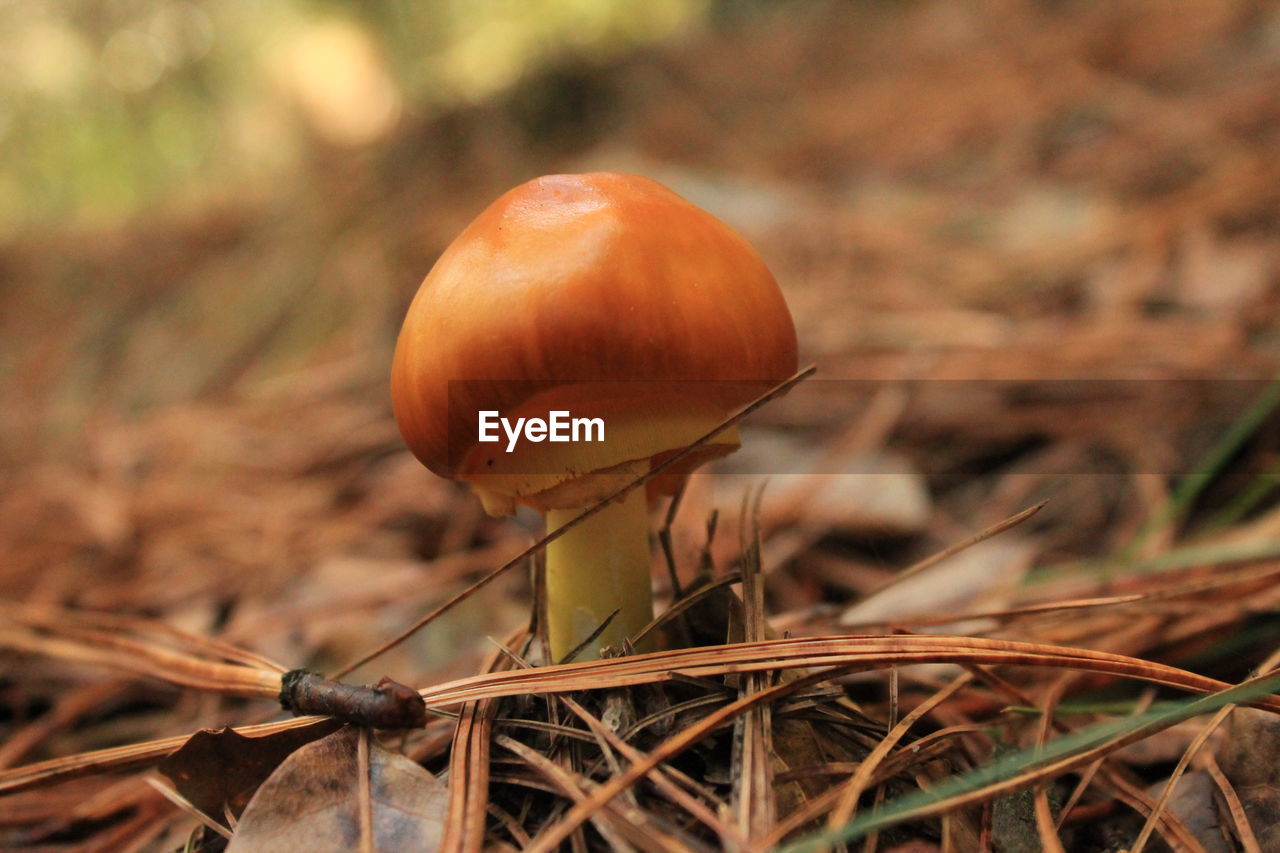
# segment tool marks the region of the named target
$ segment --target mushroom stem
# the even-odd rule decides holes
[[[619,646],[652,620],[653,610],[650,571],[647,501],[644,489],[636,489],[622,500],[609,505],[551,543],[546,547],[546,594],[548,639],[553,660],[560,661],[600,626],[616,610],[618,615],[598,637],[576,657],[580,660],[598,659],[604,646]],[[547,530],[554,531],[582,513],[581,509],[549,510],[546,515]]]

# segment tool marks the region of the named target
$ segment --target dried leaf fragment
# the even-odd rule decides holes
[[[360,849],[362,819],[371,825],[372,850],[381,853],[436,850],[443,835],[448,796],[446,786],[425,769],[405,757],[387,750],[370,736],[367,770],[367,803],[362,802],[358,743],[362,730],[351,725],[291,754],[260,788],[246,809],[226,853],[345,853]]]
[[[247,737],[226,726],[220,731],[206,729],[194,733],[184,745],[158,765],[157,769],[172,781],[179,793],[209,817],[222,823],[224,803],[239,815],[255,791],[289,755],[302,746],[331,733],[342,725],[338,721],[325,719],[303,728],[295,728],[264,736]]]
[[[1243,708],[1233,711],[1227,737],[1220,745],[1217,756],[1223,772],[1235,787],[1247,817],[1264,851],[1280,850],[1280,726],[1269,715]]]

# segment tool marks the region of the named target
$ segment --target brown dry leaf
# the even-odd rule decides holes
[[[800,524],[810,530],[848,536],[906,536],[923,532],[933,508],[925,478],[910,460],[903,455],[872,451],[832,460],[811,443],[769,431],[756,431],[744,437],[742,451],[719,462],[716,470],[724,475],[716,484],[716,505],[731,506],[752,483],[767,482],[768,507],[762,517],[762,526],[767,530],[777,525]]]
[[[1182,821],[1209,853],[1230,853],[1234,849],[1225,836],[1219,809],[1215,800],[1216,787],[1208,773],[1203,771],[1191,771],[1179,778],[1173,793],[1167,804],[1168,810]],[[1154,798],[1159,796],[1167,783],[1166,779],[1150,787],[1147,792]]]
[[[1036,547],[1028,541],[1007,536],[978,543],[919,574],[888,586],[846,610],[839,621],[842,626],[880,624],[922,617],[999,610],[1012,605],[1018,588],[1035,557]],[[980,627],[967,623],[963,625],[938,626],[940,632],[964,633]]]
[[[1227,737],[1218,751],[1217,757],[1223,771],[1235,787],[1248,819],[1264,851],[1280,851],[1280,726],[1275,719],[1249,709],[1235,709],[1230,719]]]
[[[924,477],[909,460],[898,454],[872,453],[852,459],[838,471],[808,475],[819,483],[815,494],[805,505],[803,520],[806,525],[847,535],[866,535],[870,533],[898,536],[917,534],[925,529],[932,509],[927,485]]]
[[[1249,238],[1226,241],[1216,239],[1208,228],[1202,226],[1189,232],[1183,242],[1181,263],[1175,280],[1176,298],[1184,305],[1207,312],[1241,313],[1257,305],[1274,279],[1277,258],[1274,245],[1269,240]]]
[[[237,815],[243,810],[253,793],[289,755],[302,746],[331,733],[342,724],[335,720],[326,718],[304,728],[292,729],[261,737],[247,737],[226,726],[220,731],[206,729],[194,733],[182,747],[159,764],[156,768],[171,780],[182,796],[211,818],[222,821],[224,803]]]
[[[361,729],[348,727],[295,751],[262,785],[246,809],[226,853],[328,853],[345,853],[360,849],[361,807],[358,748]],[[446,786],[412,760],[383,748],[373,737],[369,737],[368,782],[372,851],[436,851],[443,834],[448,795]]]
[[[856,761],[865,757],[865,750],[858,755],[841,740],[823,737],[818,726],[808,719],[775,719],[772,733],[773,763],[772,769],[775,776],[798,768],[818,766],[835,758]],[[775,785],[779,817],[786,818],[805,806],[807,802],[820,796],[829,786],[829,781],[822,779],[803,778],[790,782]],[[811,831],[819,830],[821,825],[815,822],[811,825]]]

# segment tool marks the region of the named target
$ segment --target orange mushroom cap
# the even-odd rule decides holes
[[[440,256],[412,302],[397,343],[392,372],[392,398],[397,423],[410,450],[436,474],[470,482],[492,513],[511,512],[518,503],[544,510],[584,505],[605,495],[637,470],[688,444],[772,384],[793,374],[797,364],[796,330],[778,285],[758,253],[732,228],[648,178],[622,174],[547,175],[512,189],[483,211]],[[518,459],[499,444],[478,442],[478,412],[493,410],[505,417],[544,415],[555,409],[604,420],[606,441],[598,445],[524,445]],[[736,435],[729,434],[680,466],[680,476],[705,460],[737,449]]]

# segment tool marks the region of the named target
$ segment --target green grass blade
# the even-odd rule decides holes
[[[838,830],[814,834],[778,849],[786,853],[807,853],[825,849],[837,843],[854,841],[868,834],[907,821],[937,814],[949,809],[952,800],[1013,779],[1028,771],[1130,736],[1139,735],[1143,737],[1193,717],[1215,711],[1228,704],[1239,704],[1280,689],[1280,675],[1271,675],[1210,695],[1177,703],[1138,715],[1098,724],[1051,741],[1042,748],[1028,748],[1008,755],[981,767],[945,780],[926,791],[917,792],[886,803],[876,811],[859,815]]]

